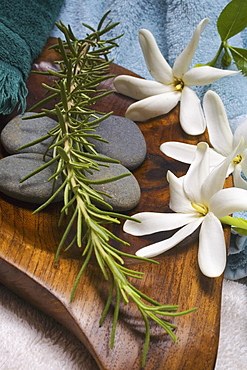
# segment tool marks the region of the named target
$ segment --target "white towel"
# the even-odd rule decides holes
[[[98,370],[98,367],[83,345],[66,329],[51,318],[40,312],[27,303],[22,300],[0,284],[0,370]],[[221,323],[220,338],[217,362],[214,370],[245,370],[247,361],[247,313],[246,309],[247,301],[247,289],[246,285],[231,281],[224,280],[221,316]]]

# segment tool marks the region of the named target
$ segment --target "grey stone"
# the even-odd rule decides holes
[[[92,184],[91,185],[95,190],[106,193],[108,196],[103,195],[104,200],[113,207],[114,212],[124,212],[130,210],[136,206],[139,202],[141,193],[139,185],[136,179],[132,173],[126,168],[120,164],[111,163],[106,167],[100,166],[100,171],[94,171],[93,174],[87,174],[86,176],[91,180],[101,180],[106,179],[123,174],[128,173],[129,175],[125,177],[118,180],[103,184],[98,185]]]
[[[37,168],[44,164],[43,155],[46,150],[48,145],[48,141],[43,142],[22,151],[18,150],[19,147],[36,139],[44,135],[51,129],[57,125],[57,122],[47,117],[28,120],[23,120],[21,115],[11,120],[5,127],[2,132],[1,139],[6,151],[13,155],[4,158],[0,160],[0,191],[13,198],[32,203],[41,204],[47,200],[52,192],[52,182],[47,182],[47,180],[53,173],[54,167],[49,167],[24,182],[20,184],[20,180]],[[133,122],[125,118],[121,117],[112,116],[101,122],[99,127],[95,129],[97,133],[110,142],[104,143],[91,139],[96,146],[97,151],[102,154],[118,160],[123,164],[107,164],[110,167],[100,166],[100,171],[94,171],[93,175],[87,174],[88,178],[95,180],[107,179],[125,173],[130,175],[119,180],[99,185],[92,185],[95,189],[108,194],[103,196],[105,201],[112,206],[114,211],[121,212],[127,211],[135,207],[138,203],[140,199],[140,188],[135,176],[128,170],[138,167],[144,159],[146,154],[146,144],[143,136],[137,125]],[[56,201],[62,200],[62,191],[56,199]],[[25,113],[24,116],[27,116],[34,113]]]
[[[43,204],[52,194],[53,181],[46,182],[47,180],[53,173],[55,164],[48,167],[37,174],[31,177],[22,183],[19,182],[24,177],[44,164],[43,158],[43,154],[25,153],[21,153],[8,156],[0,160],[0,191],[5,194],[16,199],[31,203]],[[60,201],[63,197],[63,191],[55,199],[54,201]],[[58,180],[56,184],[56,189],[62,184]]]
[[[109,157],[119,160],[121,164],[128,168],[130,171],[136,168],[144,161],[146,154],[146,143],[143,135],[136,123],[124,117],[116,116],[112,115],[98,124],[100,125],[96,128],[94,133],[100,135],[104,139],[108,141],[107,143],[91,138],[87,138],[89,142],[95,145],[97,151]]]
[[[42,142],[21,150],[18,150],[20,147],[31,142],[40,138],[41,137],[46,135],[48,131],[57,125],[56,121],[48,117],[44,117],[27,120],[21,118],[29,116],[36,114],[31,112],[27,112],[23,115],[19,115],[10,120],[7,124],[2,131],[1,136],[1,141],[3,146],[7,152],[11,154],[24,153],[38,153],[43,154],[46,152],[48,145],[52,142],[52,137]]]

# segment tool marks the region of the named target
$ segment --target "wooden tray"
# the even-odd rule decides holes
[[[109,346],[112,312],[108,316],[103,326],[99,329],[99,319],[107,297],[108,283],[104,281],[97,265],[92,262],[83,274],[73,303],[69,303],[70,293],[81,264],[81,257],[77,250],[62,255],[58,265],[53,264],[54,254],[62,233],[57,226],[58,217],[60,209],[59,205],[51,205],[40,214],[31,215],[36,206],[14,200],[1,194],[0,199],[1,218],[0,238],[2,242],[0,248],[0,281],[23,298],[64,325],[82,341],[96,361],[99,368],[107,370],[141,369],[142,348],[144,340],[144,324],[138,311],[132,304],[122,307],[117,329],[114,349],[110,350]],[[217,353],[220,319],[220,309],[222,278],[210,279],[200,273],[197,262],[198,233],[196,232],[176,247],[157,258],[159,265],[126,261],[126,265],[132,263],[131,267],[146,273],[142,280],[132,280],[136,287],[160,302],[170,304],[179,304],[179,311],[197,307],[197,311],[184,316],[174,318],[173,322],[178,326],[176,332],[179,342],[175,343],[157,325],[152,325],[152,336],[146,366],[148,370],[180,369],[187,370],[213,369]],[[147,143],[147,159],[134,173],[140,184],[142,192],[140,204],[130,214],[142,211],[168,211],[169,189],[166,180],[166,173],[169,169],[178,175],[186,172],[187,166],[165,157],[159,150],[160,143],[170,140],[177,140],[195,144],[199,140],[207,140],[206,136],[190,137],[181,130],[178,120],[178,106],[170,114],[139,124]],[[127,107],[131,104],[132,100],[117,93],[113,93],[99,102],[96,108],[104,113],[114,109],[114,114],[123,116]],[[130,243],[132,247],[124,247],[125,251],[133,253],[141,247],[164,237],[168,237],[171,233],[165,233],[139,238],[124,234],[121,227],[115,225],[114,232]],[[40,85],[43,80],[49,83],[49,78],[43,76],[31,74],[28,81],[29,94],[28,99],[28,108],[43,96],[44,90]],[[46,47],[32,69],[44,70],[52,67],[52,63],[58,56]],[[123,68],[113,64],[111,70],[112,74],[134,74]],[[16,113],[1,118],[1,128]],[[112,78],[103,85],[112,90]],[[224,231],[228,244],[230,236],[229,228]],[[48,45],[56,40],[50,39]]]

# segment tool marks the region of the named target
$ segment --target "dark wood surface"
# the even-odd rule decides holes
[[[108,316],[103,326],[99,329],[99,320],[107,297],[108,283],[104,281],[97,265],[92,262],[83,275],[73,303],[69,303],[70,293],[81,264],[81,258],[78,250],[62,255],[57,266],[53,264],[54,254],[62,233],[57,224],[60,208],[58,204],[50,206],[39,214],[31,215],[36,206],[17,201],[0,194],[0,281],[23,298],[64,325],[82,341],[91,353],[100,369],[109,370],[141,370],[141,359],[144,336],[144,325],[138,311],[132,304],[122,306],[117,329],[114,349],[110,350],[109,346],[112,312]],[[152,325],[152,336],[147,359],[146,370],[180,369],[213,370],[217,353],[220,321],[220,309],[222,282],[222,277],[211,279],[202,275],[197,265],[198,232],[196,232],[171,250],[157,258],[159,265],[147,263],[138,263],[126,259],[126,264],[145,273],[143,280],[132,280],[135,286],[161,303],[178,304],[180,311],[198,307],[198,311],[171,320],[179,327],[176,331],[179,343],[174,343],[157,325]],[[185,134],[180,127],[178,118],[179,106],[167,115],[138,124],[145,137],[147,144],[147,156],[145,161],[134,173],[139,182],[142,192],[140,204],[130,214],[142,211],[168,212],[169,190],[166,180],[166,173],[168,169],[179,175],[186,171],[187,166],[165,157],[159,150],[160,144],[171,139],[196,144],[198,140],[207,140],[207,136],[192,137]],[[114,114],[123,116],[127,107],[131,104],[132,100],[114,92],[97,103],[97,109],[106,112],[114,110]],[[167,232],[139,238],[124,234],[121,226],[114,226],[113,231],[130,243],[130,247],[124,247],[125,251],[133,253],[141,247],[171,235]],[[31,74],[28,80],[29,95],[28,100],[28,108],[43,96],[44,90],[41,86],[42,81],[49,83],[49,79],[39,75]],[[33,69],[45,70],[52,67],[52,63],[58,56],[46,48],[34,65]],[[119,66],[112,64],[111,74],[134,74]],[[1,128],[16,112],[9,116],[1,117]],[[104,83],[104,88],[113,89],[112,78]],[[228,245],[230,236],[229,228],[224,231]],[[1,156],[5,154],[1,147]],[[51,38],[49,44],[55,41]],[[118,249],[123,247],[115,245]]]

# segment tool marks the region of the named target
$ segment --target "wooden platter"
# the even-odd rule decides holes
[[[29,302],[64,325],[82,341],[94,358],[99,369],[108,370],[141,369],[142,348],[144,340],[144,324],[138,311],[132,304],[122,306],[116,333],[115,347],[110,351],[109,344],[112,316],[112,310],[101,328],[99,321],[107,296],[108,283],[103,280],[100,270],[94,262],[90,263],[82,277],[73,303],[69,303],[71,290],[81,264],[81,257],[77,250],[62,255],[58,264],[53,264],[54,254],[62,233],[57,224],[60,208],[59,204],[52,205],[39,214],[31,215],[36,206],[14,200],[0,193],[0,282]],[[179,304],[179,311],[197,307],[198,311],[171,319],[178,327],[176,331],[178,343],[174,343],[157,325],[152,325],[152,336],[145,369],[152,370],[176,369],[191,370],[214,369],[217,352],[220,322],[220,309],[222,282],[223,277],[212,279],[205,277],[199,270],[197,262],[198,233],[196,233],[157,259],[160,264],[142,263],[126,260],[126,265],[131,264],[131,268],[145,272],[143,280],[130,280],[135,286],[146,294],[164,304]],[[139,182],[142,192],[140,204],[129,213],[132,214],[141,211],[150,211],[165,212],[169,210],[169,189],[166,180],[166,173],[168,169],[180,176],[188,167],[166,157],[160,152],[159,147],[164,141],[173,140],[196,144],[198,140],[207,140],[207,136],[195,137],[188,136],[181,130],[178,119],[179,106],[168,115],[138,124],[145,137],[147,144],[147,158],[134,173]],[[171,235],[169,232],[139,238],[124,234],[121,226],[114,226],[114,232],[129,243],[131,247],[114,246],[133,254],[141,247]],[[114,110],[114,114],[123,116],[127,108],[133,101],[117,93],[112,93],[97,103],[96,108],[103,112]],[[43,97],[44,90],[41,86],[42,81],[49,83],[49,79],[39,75],[31,74],[28,80],[28,108]],[[32,68],[42,70],[54,67],[52,63],[58,56],[46,47]],[[111,70],[111,74],[135,74],[113,63]],[[0,118],[2,128],[14,114]],[[104,83],[104,88],[113,89],[112,78]],[[229,228],[225,228],[225,234],[228,245],[230,236]],[[47,46],[56,40],[50,38]],[[6,155],[1,147],[1,156]]]

